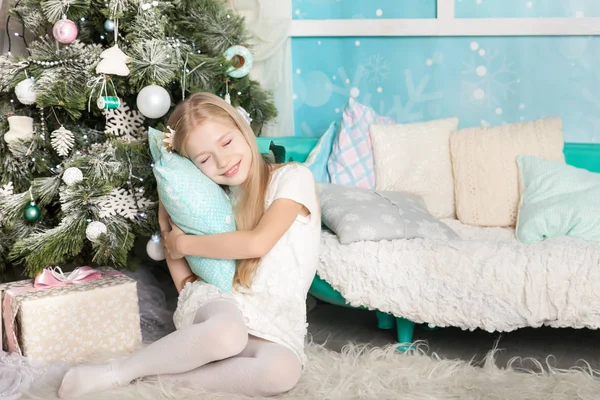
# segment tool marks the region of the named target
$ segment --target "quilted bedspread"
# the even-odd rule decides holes
[[[509,331],[524,327],[538,327],[544,325],[555,327],[600,328],[600,244],[565,237],[532,244],[522,244],[515,237],[513,228],[483,228],[464,225],[455,220],[442,220],[460,236],[461,240],[446,241],[418,239],[371,242],[367,241],[341,245],[334,234],[323,232],[319,270],[319,276],[338,290],[351,305],[377,309],[419,323],[427,323],[433,326],[452,326],[472,330],[478,328],[488,331]]]

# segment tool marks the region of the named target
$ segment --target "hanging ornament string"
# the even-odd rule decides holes
[[[113,90],[114,96],[108,96],[108,89],[107,80],[104,75],[100,75],[90,79],[86,85],[91,88],[90,95],[88,101],[88,112],[91,108],[91,102],[98,85],[100,85],[100,89],[98,94],[101,99],[104,93],[104,101],[118,101],[116,89],[112,80],[108,80]]]
[[[118,33],[119,22],[118,18],[114,18],[114,41],[115,45],[117,45]]]
[[[40,210],[37,206],[34,199],[32,192],[32,186],[30,186],[29,191],[30,198],[30,202],[29,204],[25,209],[23,213],[24,218],[29,222],[33,223],[38,221],[41,215],[41,211]]]
[[[54,108],[55,107],[51,107],[52,114],[53,114],[57,122],[60,126],[63,126],[63,122],[62,124],[60,120],[59,120]]]

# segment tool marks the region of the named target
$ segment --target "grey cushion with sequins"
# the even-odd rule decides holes
[[[371,241],[422,238],[440,240],[447,240],[458,239],[456,233],[446,225],[431,215],[421,197],[417,195],[406,192],[379,191],[326,183],[319,183],[318,187],[320,198],[323,224],[337,235],[341,244],[348,244],[353,242],[367,240]]]

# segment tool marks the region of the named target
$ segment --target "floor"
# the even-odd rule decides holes
[[[552,367],[567,368],[586,365],[580,360],[585,360],[592,368],[600,370],[600,332],[586,329],[552,328],[522,329],[507,333],[489,333],[481,330],[469,331],[453,328],[443,328],[435,330],[426,330],[416,327],[413,340],[423,341],[427,345],[428,353],[435,353],[444,358],[480,361],[496,346],[499,350],[496,361],[499,366],[505,366],[512,357],[533,358],[544,364],[549,363]],[[336,306],[320,302],[309,296],[308,308],[309,340],[319,344],[324,344],[329,348],[339,352],[346,343],[368,343],[374,346],[382,346],[396,342],[395,331],[378,329],[375,312]],[[171,309],[175,309],[177,294],[166,270],[152,273],[159,279]],[[524,363],[525,368],[533,368],[533,363]]]
[[[512,357],[533,358],[545,364],[547,357],[552,355],[548,362],[552,367],[565,368],[585,365],[581,360],[587,361],[592,368],[600,370],[600,332],[586,329],[560,329],[552,328],[522,329],[508,333],[489,333],[481,330],[469,331],[453,328],[445,328],[434,330],[427,330],[416,328],[413,340],[425,341],[430,353],[434,352],[444,358],[480,361],[484,358],[487,352],[497,346],[500,351],[497,357],[497,364],[504,367]],[[360,310],[320,303],[313,307],[308,316],[310,338],[316,343],[324,344],[332,350],[339,351],[347,343],[369,343],[375,346],[381,346],[395,342],[395,331],[378,329],[374,312]],[[531,368],[533,363],[524,363],[524,367]]]

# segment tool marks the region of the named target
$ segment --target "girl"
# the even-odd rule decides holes
[[[270,396],[290,391],[298,381],[305,362],[304,341],[307,329],[305,300],[316,271],[320,240],[321,216],[313,176],[305,166],[294,163],[279,165],[268,164],[260,155],[251,127],[234,108],[219,97],[208,93],[196,93],[175,108],[167,124],[173,129],[172,144],[175,150],[192,161],[205,175],[228,190],[233,201],[237,228],[236,232],[199,236],[186,235],[171,222],[163,207],[159,205],[159,219],[164,238],[169,270],[180,293],[174,320],[178,330],[122,360],[103,365],[77,366],[66,373],[59,391],[59,397],[66,398],[125,385],[137,378],[159,374],[162,379],[182,381],[189,388],[254,396]],[[228,294],[194,277],[185,259],[184,255],[238,260],[234,281],[234,291]]]

